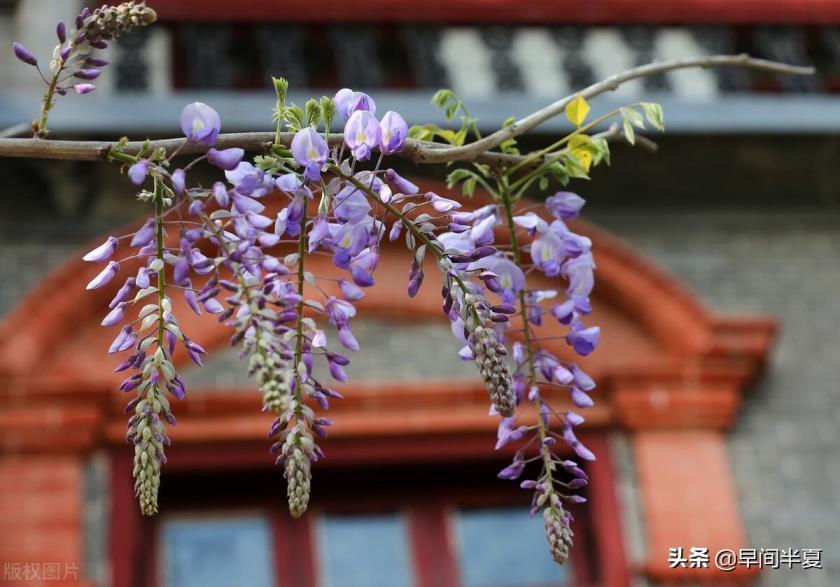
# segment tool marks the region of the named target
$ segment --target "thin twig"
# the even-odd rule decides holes
[[[27,133],[31,133],[32,129],[31,124],[21,123],[8,127],[0,131],[0,139],[7,138],[12,138],[17,137],[23,135]]]
[[[679,59],[653,63],[630,69],[593,84],[581,91],[559,100],[481,139],[460,147],[450,147],[419,153],[421,163],[439,163],[455,161],[474,160],[478,155],[495,148],[505,141],[522,135],[550,119],[563,113],[566,106],[577,96],[589,99],[604,93],[615,90],[623,84],[634,79],[650,76],[674,70],[699,67],[707,68],[731,65],[744,68],[796,75],[809,75],[815,72],[813,67],[796,66],[760,59],[753,58],[746,54],[738,55],[718,55],[689,59]]]
[[[753,58],[743,55],[719,55],[693,59],[682,59],[649,64],[631,69],[596,83],[579,92],[561,99],[483,138],[463,146],[454,146],[410,139],[406,141],[399,156],[415,163],[439,163],[459,161],[476,161],[493,166],[512,165],[522,161],[528,155],[511,155],[491,151],[505,141],[520,136],[562,113],[569,102],[578,95],[588,99],[612,90],[631,80],[673,70],[700,67],[734,66],[786,74],[805,75],[814,73],[814,69]],[[105,159],[116,143],[100,141],[84,141],[11,138],[0,138],[0,157],[16,157],[91,161]],[[135,155],[145,147],[155,150],[162,148],[169,154],[178,150],[181,155],[203,154],[207,149],[204,145],[188,142],[183,138],[149,141],[130,141],[119,147],[124,154]],[[251,151],[265,150],[273,144],[276,137],[274,131],[220,134],[215,148],[239,147]],[[282,132],[279,141],[287,146],[295,133]],[[599,135],[610,140],[619,140],[618,133],[611,130]],[[343,136],[330,134],[330,145],[342,144]],[[655,145],[643,138],[636,138],[647,148],[655,150]],[[534,160],[534,164],[539,164],[542,160]]]

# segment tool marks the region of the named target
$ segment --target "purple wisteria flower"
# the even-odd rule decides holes
[[[297,163],[304,167],[304,177],[310,181],[319,181],[321,173],[321,167],[326,161],[329,155],[329,148],[323,138],[312,127],[306,127],[296,133],[291,143],[291,150],[294,158]]]
[[[368,95],[362,92],[357,92],[347,88],[343,88],[336,93],[334,99],[336,110],[346,122],[355,111],[368,111],[375,115],[376,109],[376,105],[372,98]]]
[[[21,43],[13,42],[13,50],[16,57],[21,61],[29,65],[36,66],[36,68],[38,63],[37,60],[31,52],[25,47]]]
[[[128,172],[127,171],[128,176],[133,183],[138,186],[144,182],[149,170],[149,161],[144,159],[130,166]]]
[[[214,165],[226,171],[231,171],[237,168],[241,161],[244,155],[244,150],[240,148],[231,148],[220,150],[211,147],[207,154],[208,160]]]
[[[357,110],[351,115],[346,124],[344,130],[344,142],[351,151],[354,157],[359,160],[367,160],[375,148],[379,146],[381,135],[381,130],[378,122],[375,117],[370,111],[364,110]]]
[[[381,133],[380,134],[380,149],[383,154],[389,155],[400,151],[408,134],[408,125],[401,115],[393,111],[388,111],[383,116],[380,122]]]
[[[180,122],[181,128],[184,135],[189,141],[203,144],[209,146],[214,146],[221,128],[221,120],[218,113],[208,105],[201,102],[195,102],[185,106],[181,113]]]

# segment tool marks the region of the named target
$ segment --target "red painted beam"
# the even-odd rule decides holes
[[[589,0],[584,2],[568,0],[428,0],[422,2],[407,2],[403,0],[358,0],[350,3],[345,0],[253,0],[235,3],[224,0],[176,0],[156,2],[152,0],[152,4],[163,21],[223,21],[334,22],[357,21],[390,22],[485,23],[535,23],[613,24],[634,23],[660,24],[749,23],[831,24],[840,22],[840,3],[835,0],[646,0]]]

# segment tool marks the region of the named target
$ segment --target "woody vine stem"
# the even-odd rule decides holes
[[[232,329],[231,345],[240,347],[262,396],[263,410],[274,416],[269,432],[278,464],[284,468],[290,512],[299,517],[308,507],[313,464],[325,456],[319,444],[333,421],[318,413],[343,396],[334,386],[347,380],[348,354],[361,350],[351,326],[357,303],[374,284],[383,242],[403,240],[410,255],[407,295],[417,296],[429,266],[440,272],[442,308],[462,346],[459,357],[474,362],[487,390],[491,416],[498,418],[497,448],[515,446],[513,461],[498,473],[532,492],[531,513],[542,515],[551,556],[559,563],[567,561],[573,542],[571,505],[587,501],[581,493],[589,480],[583,463],[597,458],[574,434],[585,419],[575,411],[591,407],[596,383],[574,359],[595,352],[602,332],[591,321],[595,266],[592,242],[565,224],[580,213],[585,199],[564,188],[572,181],[589,179],[591,168],[610,161],[610,142],[619,140],[653,149],[655,144],[636,133],[647,127],[664,130],[663,111],[656,103],[635,103],[588,120],[589,100],[634,79],[689,67],[735,66],[786,74],[810,74],[814,70],[735,54],[653,63],[614,75],[483,136],[466,105],[451,90],[440,90],[432,98],[451,126],[409,125],[393,110],[377,118],[374,98],[347,88],[300,106],[287,102],[288,82],[273,77],[277,102],[268,132],[221,134],[221,117],[211,106],[198,102],[185,106],[180,121],[183,139],[102,142],[48,139],[48,115],[62,95],[91,93],[108,59],[98,56],[118,34],[155,22],[156,14],[142,1],[82,10],[70,28],[59,22],[56,45],[45,76],[35,56],[17,42],[12,49],[20,61],[36,69],[46,86],[30,139],[0,138],[0,156],[116,162],[121,165],[140,200],[151,205],[151,215],[132,235],[109,238],[84,256],[84,261],[106,264],[86,288],[111,288],[114,295],[101,326],[119,329],[107,352],[127,355],[115,370],[128,373],[119,390],[129,394],[127,439],[135,448],[135,488],[142,513],[156,513],[168,435],[164,423],[177,424],[168,398],[182,399],[187,391],[172,356],[181,351],[200,366],[206,351],[182,331],[175,312],[210,314]],[[390,156],[421,164],[453,164],[448,175],[448,196],[425,191],[387,166]],[[556,116],[565,116],[573,130],[544,148],[522,153],[516,140]],[[191,169],[201,162],[217,168],[220,178],[210,187],[188,184]],[[312,254],[329,255],[336,270],[318,275],[306,261]],[[491,197],[482,204],[466,202],[479,187]],[[526,193],[545,199],[543,204],[521,205]],[[195,158],[176,169],[176,155]],[[552,328],[552,337],[538,336],[541,328]],[[122,287],[111,284],[124,271]],[[591,134],[600,125],[609,123],[608,130]],[[154,294],[155,303],[140,303]],[[258,153],[245,161],[245,151]]]

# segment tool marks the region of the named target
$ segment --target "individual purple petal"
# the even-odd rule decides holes
[[[590,391],[596,387],[594,380],[586,373],[575,365],[571,366],[571,372],[576,385],[581,389],[585,391]]]
[[[565,420],[569,425],[573,426],[578,426],[586,420],[583,417],[574,412],[570,411],[566,411],[565,416]]]
[[[234,192],[233,197],[233,201],[236,211],[242,214],[249,213],[261,213],[265,208],[265,206],[256,200],[247,196]]]
[[[184,292],[184,298],[187,304],[197,315],[201,315],[202,313],[197,301],[195,292],[191,289],[185,289]]]
[[[88,80],[88,81],[93,80],[97,78],[101,75],[101,70],[94,68],[87,68],[81,69],[73,73],[73,76],[79,79]]]
[[[105,285],[111,281],[119,271],[119,263],[113,261],[109,261],[108,265],[95,277],[87,284],[86,289],[89,290],[96,289]]]
[[[577,353],[582,356],[588,355],[594,351],[599,341],[600,335],[600,328],[596,326],[574,331],[568,335],[567,339]]]
[[[66,26],[64,22],[58,22],[56,29],[56,34],[60,44],[63,44],[66,40]]]
[[[560,274],[562,261],[565,257],[565,251],[561,239],[551,232],[545,232],[532,242],[531,249],[531,256],[535,266],[548,277],[555,277]]]
[[[207,312],[213,314],[219,314],[224,312],[224,308],[220,302],[214,298],[210,298],[204,301],[204,306]]]
[[[109,308],[113,309],[119,304],[126,300],[135,286],[135,281],[134,277],[128,277],[109,304]]]
[[[497,431],[497,442],[495,448],[497,450],[501,448],[510,442],[521,439],[527,431],[527,427],[525,426],[514,428],[515,422],[515,418],[511,417],[500,419]]]
[[[379,145],[381,134],[381,130],[378,122],[375,117],[371,112],[364,110],[357,110],[351,115],[346,124],[344,130],[344,142],[351,151],[354,157],[359,160],[367,160],[370,156],[374,148]]]
[[[225,170],[225,176],[234,187],[235,191],[243,195],[258,198],[272,191],[274,186],[271,178],[265,172],[246,161],[242,161],[232,170]]]
[[[576,478],[567,483],[569,489],[573,490],[578,489],[587,485],[588,481],[585,479],[580,478]]]
[[[491,244],[495,238],[494,229],[497,222],[497,218],[494,213],[486,217],[479,220],[472,228],[469,233],[469,236],[475,245],[482,246]]]
[[[227,208],[230,203],[230,197],[227,189],[225,185],[221,182],[216,181],[213,185],[212,189],[214,198],[219,206],[223,208]]]
[[[125,313],[124,308],[124,304],[119,304],[107,314],[101,322],[101,326],[112,326],[117,324],[122,321]]]
[[[14,41],[13,46],[14,53],[17,58],[23,62],[33,66],[37,66],[37,60],[31,52],[22,45]]]
[[[572,401],[576,407],[581,408],[585,408],[593,406],[594,402],[590,396],[586,393],[577,387],[573,386],[570,391]]]
[[[111,344],[108,350],[108,353],[114,353],[118,351],[129,337],[132,332],[130,325],[122,328]]]
[[[178,194],[182,194],[186,190],[185,181],[185,172],[181,169],[176,169],[171,175],[171,179],[174,191]]]
[[[240,163],[244,155],[244,150],[240,148],[230,148],[222,150],[212,148],[208,151],[207,155],[209,162],[218,167],[227,171],[234,170]]]
[[[580,458],[590,461],[597,460],[594,454],[577,439],[572,428],[569,424],[563,424],[563,437],[566,442],[575,452]]]
[[[371,209],[371,207],[365,194],[351,185],[343,189],[336,194],[335,199],[336,204],[334,209],[334,213],[337,220],[342,223],[351,222],[358,222],[366,216]]]
[[[560,191],[546,199],[545,205],[549,212],[557,218],[563,220],[574,218],[577,216],[585,203],[585,200],[575,193]]]
[[[309,235],[309,239],[308,252],[312,253],[326,239],[330,236],[329,222],[326,216],[321,214],[316,217]]]
[[[353,283],[343,279],[340,279],[338,284],[346,300],[351,301],[356,301],[364,297],[364,293],[362,289]]]
[[[347,376],[343,368],[338,364],[333,362],[329,362],[329,370],[330,374],[334,379],[338,381],[343,382],[347,381]]]
[[[218,134],[221,128],[221,121],[217,112],[212,108],[206,104],[199,102],[195,102],[184,107],[180,119],[181,128],[184,135],[189,141],[203,144],[209,146],[213,146],[216,142]]]
[[[343,88],[337,92],[334,98],[336,110],[346,122],[352,114],[358,110],[368,111],[375,115],[376,108],[374,100],[368,95],[362,92],[355,92],[347,88]]]
[[[303,183],[295,173],[289,173],[279,176],[275,181],[277,188],[286,193],[290,194],[294,194],[297,190],[303,186]]]
[[[574,309],[575,305],[573,300],[567,300],[562,303],[554,305],[551,310],[552,315],[562,324],[570,324],[574,317]]]
[[[176,285],[183,285],[189,275],[189,263],[186,257],[180,256],[175,263],[173,273],[173,278]]]
[[[392,169],[387,169],[384,174],[385,180],[391,185],[393,189],[400,193],[407,195],[413,195],[419,193],[419,187],[411,182],[400,176],[397,172]]]
[[[147,267],[141,267],[138,271],[136,278],[136,284],[138,288],[143,289],[150,287],[150,278],[149,271]]]
[[[85,63],[92,66],[97,67],[103,67],[109,65],[110,61],[102,58],[94,57],[89,57],[85,59]]]
[[[379,146],[381,150],[386,156],[400,151],[408,134],[408,125],[401,115],[393,111],[388,111],[383,116],[380,122],[381,133]]]
[[[365,249],[351,261],[349,267],[353,281],[360,287],[370,287],[374,285],[373,273],[378,263],[379,255],[370,249]]]
[[[130,246],[135,247],[143,247],[152,241],[155,236],[155,228],[154,219],[150,218],[135,234],[130,242]]]
[[[457,201],[442,197],[432,192],[428,192],[426,195],[426,199],[431,202],[435,210],[441,213],[448,212],[461,207],[461,204]]]
[[[391,230],[389,232],[389,240],[393,242],[397,240],[401,233],[402,225],[401,221],[398,220],[393,223]]]
[[[518,479],[524,471],[525,465],[525,461],[521,459],[515,459],[512,463],[498,473],[497,477],[501,479],[512,480]]]
[[[73,85],[74,90],[77,94],[82,95],[92,92],[96,89],[96,85],[88,83],[77,83]]]
[[[115,237],[109,237],[103,244],[92,250],[83,256],[83,260],[89,262],[99,262],[104,261],[110,258],[118,248],[119,242]]]
[[[130,166],[127,173],[130,180],[137,186],[141,185],[144,181],[148,173],[149,168],[149,164],[148,160],[144,159]]]
[[[358,351],[360,347],[357,340],[348,326],[343,326],[338,329],[338,337],[341,344],[346,348],[354,351]]]

